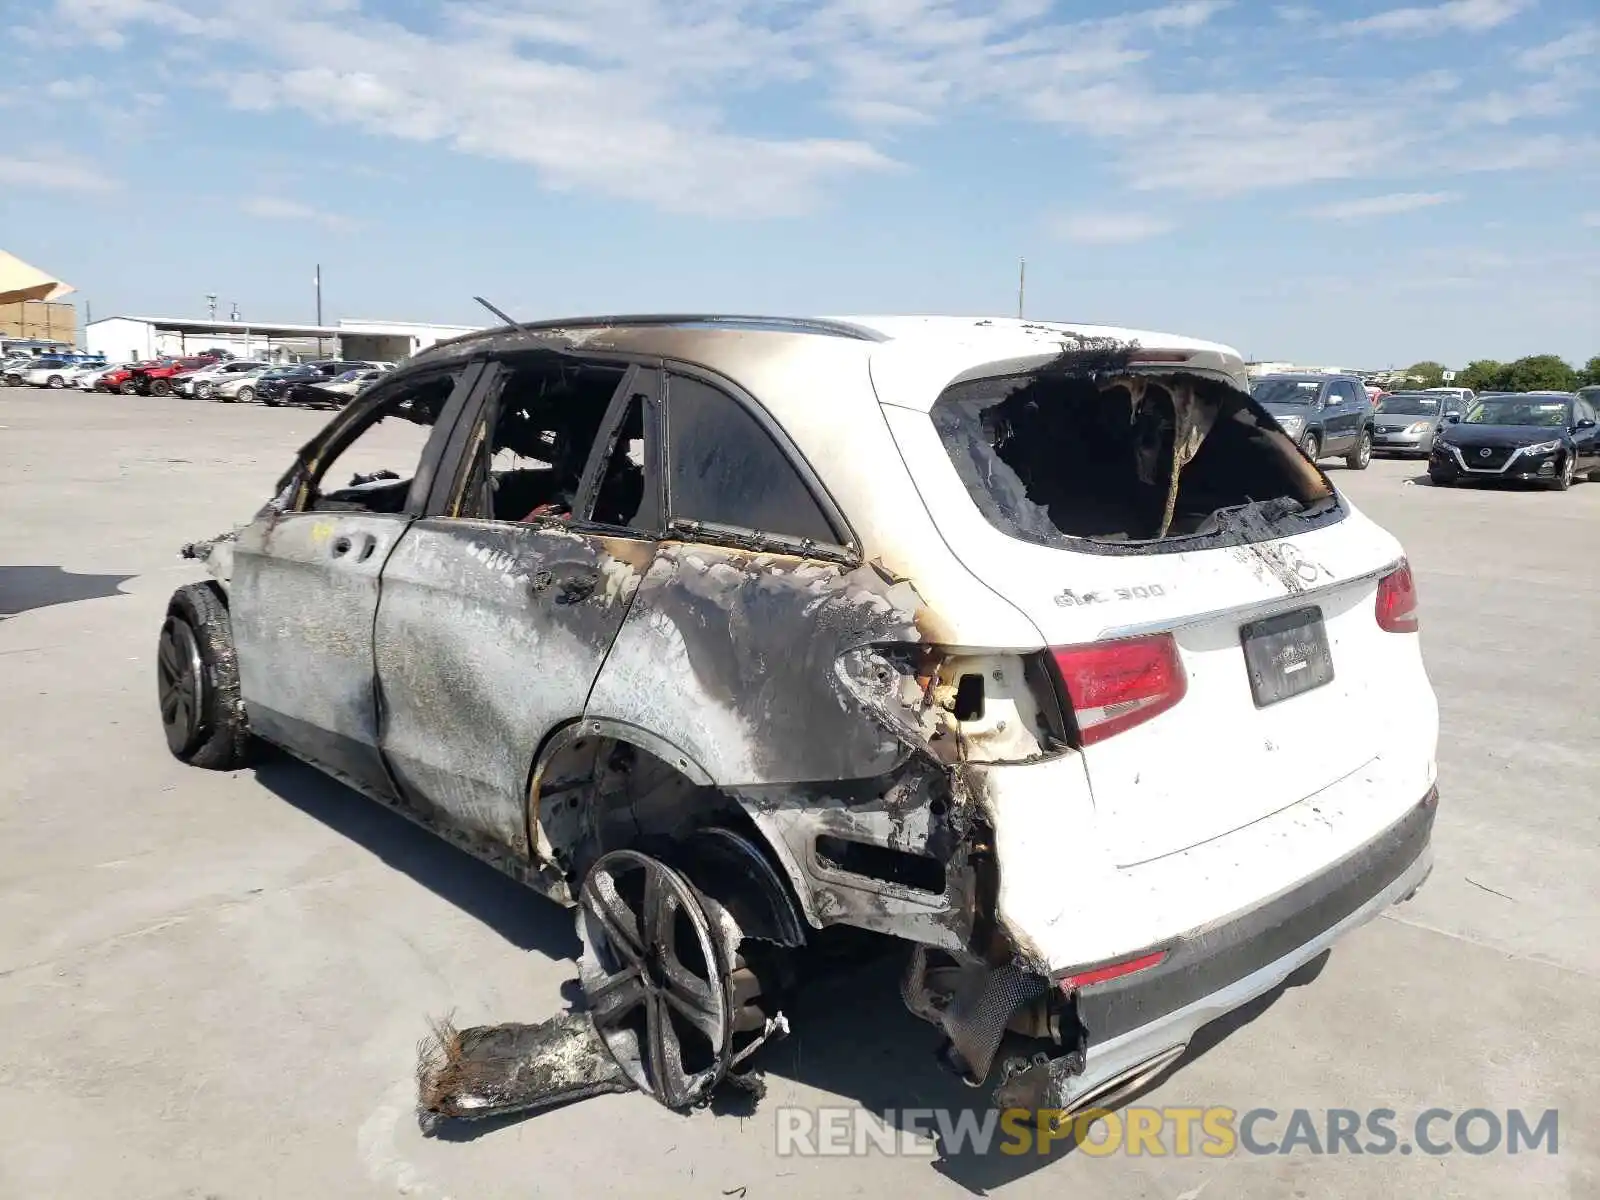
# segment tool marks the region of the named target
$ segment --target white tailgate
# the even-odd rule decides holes
[[[1063,646],[1168,630],[1177,637],[1188,693],[1174,708],[1083,750],[1101,838],[1118,865],[1133,865],[1223,835],[1306,798],[1364,767],[1378,752],[1376,697],[1428,685],[1414,653],[1399,654],[1405,636],[1383,632],[1375,622],[1377,578],[1403,553],[1395,539],[1352,509],[1337,523],[1271,542],[1179,553],[1087,553],[1041,546],[1006,536],[987,522],[967,493],[926,415],[885,405],[887,418],[935,523],[957,558],[1033,620],[1047,646]],[[1322,610],[1334,671],[1330,683],[1264,708],[1255,707],[1241,642],[1242,624],[1314,604]]]

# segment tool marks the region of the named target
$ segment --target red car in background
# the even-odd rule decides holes
[[[124,394],[140,394],[158,396],[169,395],[172,390],[171,381],[174,377],[210,366],[219,360],[219,355],[205,354],[200,356],[162,359],[150,364],[141,364],[132,368],[127,379],[120,382],[116,389]]]
[[[137,386],[124,388],[133,378],[135,370],[160,365],[161,360],[150,360],[143,362],[126,365],[107,372],[96,381],[96,390],[103,390],[109,392],[125,392],[125,394],[137,394]]]

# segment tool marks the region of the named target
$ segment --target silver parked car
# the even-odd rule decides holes
[[[1439,391],[1394,393],[1384,396],[1376,405],[1373,425],[1375,453],[1426,456],[1446,416],[1460,414],[1464,401],[1448,391]]]

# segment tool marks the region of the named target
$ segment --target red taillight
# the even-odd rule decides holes
[[[1380,580],[1376,600],[1376,617],[1379,627],[1385,631],[1399,633],[1413,633],[1418,631],[1418,597],[1415,582],[1408,562],[1402,560],[1401,566]]]
[[[1091,745],[1148,720],[1178,703],[1186,692],[1186,679],[1172,634],[1160,634],[1056,649],[1052,651],[1072,703],[1083,746]]]
[[[1156,966],[1166,958],[1166,951],[1157,951],[1131,960],[1076,972],[1057,977],[1056,982],[1062,993],[1069,995],[1083,987],[1123,977]]]

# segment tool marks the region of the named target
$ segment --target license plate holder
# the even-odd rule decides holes
[[[1248,623],[1241,627],[1240,635],[1255,706],[1264,708],[1328,684],[1335,676],[1322,610],[1317,606],[1310,606]]]

